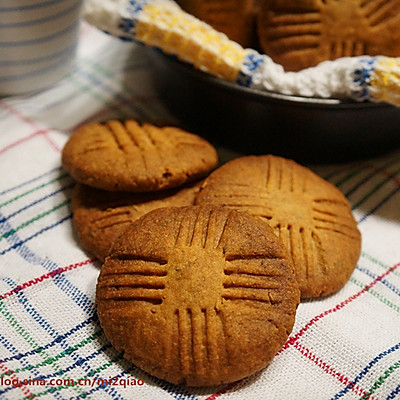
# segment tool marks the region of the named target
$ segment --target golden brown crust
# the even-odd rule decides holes
[[[227,35],[229,39],[235,41],[245,47],[252,47],[255,40],[255,15],[253,5],[253,0],[177,0],[177,3],[187,12],[195,16],[210,25],[217,30]]]
[[[211,386],[234,381],[250,375],[266,366],[285,342],[292,328],[299,299],[299,293],[290,259],[283,245],[266,223],[245,213],[219,206],[192,206],[180,208],[163,208],[150,212],[133,223],[115,243],[101,270],[96,290],[96,306],[100,321],[106,335],[116,349],[124,352],[124,356],[148,373],[173,383],[194,386]]]
[[[260,0],[261,9],[257,17],[258,35],[262,49],[268,55],[276,62],[283,65],[285,69],[295,71],[316,65],[322,61],[335,59],[341,57],[368,55],[382,55],[398,57],[400,53],[400,0],[356,0],[336,1],[308,0]]]
[[[129,120],[123,124],[117,121],[110,121],[106,124],[94,123],[82,126],[71,137],[63,149],[62,158],[63,166],[68,173],[79,182],[97,188],[112,191],[125,191],[140,192],[155,191],[179,186],[190,181],[196,180],[206,175],[217,163],[217,152],[211,144],[198,136],[174,127],[167,127],[159,128],[147,123],[141,125],[135,121]]]
[[[148,212],[160,207],[193,205],[195,197],[199,189],[201,182],[195,182],[182,187],[158,192],[142,193],[120,192],[110,192],[92,188],[81,184],[76,184],[73,190],[71,206],[72,206],[74,226],[82,246],[103,262],[110,249],[112,244],[132,222]]]
[[[285,245],[293,259],[296,275],[303,298],[323,296],[337,291],[347,282],[359,258],[361,243],[361,237],[347,200],[337,188],[308,169],[290,160],[270,155],[242,157],[229,162],[216,170],[206,179],[196,199],[196,204],[219,204],[246,211],[267,221],[274,229]]]

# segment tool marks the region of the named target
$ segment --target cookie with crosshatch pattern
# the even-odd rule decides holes
[[[126,192],[111,192],[93,188],[82,184],[76,184],[73,190],[71,204],[74,226],[82,246],[103,262],[110,249],[112,244],[132,222],[153,209],[170,206],[180,206],[193,205],[195,197],[200,187],[201,182],[193,182],[182,187],[155,192],[138,193]]]
[[[336,59],[340,57],[348,57],[366,55],[382,55],[396,57],[400,56],[400,0],[264,0],[260,0],[261,9],[257,15],[258,35],[263,51],[276,62],[283,65],[287,70],[298,70],[315,65],[323,61]]]
[[[235,159],[218,168],[206,178],[194,203],[199,204],[219,204],[246,211],[267,221],[284,243],[293,260],[296,275],[303,298],[324,296],[339,290],[348,280],[360,255],[361,237],[347,200],[343,194],[333,185],[317,175],[309,169],[298,164],[294,161],[271,155],[248,156]]]
[[[148,213],[133,223],[115,243],[100,272],[96,292],[96,305],[100,323],[113,346],[129,360],[150,374],[175,384],[185,384],[189,386],[211,386],[234,381],[250,375],[266,366],[285,342],[292,329],[299,300],[299,292],[290,259],[284,246],[265,222],[246,213],[217,206],[190,206],[157,209]]]
[[[255,13],[253,5],[253,0],[177,0],[177,2],[184,10],[210,25],[218,31],[224,33],[232,40],[236,41],[244,47],[251,47],[255,39]]]
[[[216,150],[209,142],[198,136],[174,127],[157,127],[148,123],[141,124],[133,120],[128,120],[123,123],[116,121],[110,121],[106,123],[91,123],[83,126],[76,130],[64,147],[62,155],[63,168],[77,181],[96,188],[112,191],[124,191],[141,192],[156,191],[179,186],[188,182],[204,177],[218,162]]]

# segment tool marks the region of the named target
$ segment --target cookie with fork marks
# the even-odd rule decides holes
[[[325,296],[337,291],[347,282],[355,267],[360,254],[361,236],[346,197],[333,185],[317,175],[312,171],[291,160],[271,155],[248,156],[235,159],[225,164],[213,172],[205,181],[196,198],[196,204],[219,204],[245,211],[268,222],[282,240],[293,260],[297,278],[303,298]]]
[[[199,179],[207,174],[217,163],[218,159],[216,150],[209,142],[198,136],[174,127],[158,127],[148,123],[141,124],[133,120],[128,120],[123,123],[118,121],[110,121],[106,123],[91,123],[83,126],[76,130],[64,147],[62,155],[62,163],[65,170],[76,180],[89,186],[110,191],[122,191],[143,192],[156,191],[174,187]]]
[[[97,257],[100,261],[104,261],[113,243],[131,223],[146,213],[158,208],[170,206],[184,206],[193,205],[196,195],[199,190],[202,181],[195,181],[181,187],[161,191],[140,193],[126,192],[113,192],[96,189],[79,183],[73,188],[71,206],[73,213],[74,226],[81,244],[84,248]]]
[[[267,223],[246,213],[219,206],[190,206],[157,209],[148,213],[133,223],[115,243],[101,270],[96,289],[96,305],[100,322],[106,335],[115,348],[123,353],[126,358],[150,374],[175,384],[185,384],[189,386],[211,386],[235,381],[255,373],[266,366],[285,342],[292,329],[299,300],[299,292],[290,259],[284,246]]]
[[[258,34],[263,51],[276,62],[281,64],[288,70],[297,70],[314,66],[323,61],[336,59],[342,57],[385,55],[391,57],[398,57],[400,53],[400,0],[261,0],[261,10],[258,14]]]

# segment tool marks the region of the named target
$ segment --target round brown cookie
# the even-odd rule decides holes
[[[177,0],[177,3],[187,12],[207,23],[217,30],[227,35],[229,39],[236,41],[244,47],[253,47],[255,40],[255,12],[253,4],[253,0]]]
[[[103,266],[97,283],[96,304],[99,319],[106,335],[116,349],[123,352],[124,357],[152,375],[176,384],[185,384],[191,386],[211,386],[234,381],[250,375],[266,366],[285,342],[292,329],[299,300],[299,292],[290,259],[283,245],[266,223],[245,213],[218,206],[192,206],[179,208],[163,208],[152,211],[133,223],[115,243]]]
[[[290,160],[270,155],[264,156],[248,156],[232,160],[216,170],[206,179],[196,199],[196,204],[220,204],[236,208],[267,220],[286,246],[293,259],[296,275],[303,298],[323,296],[339,290],[348,280],[360,255],[361,237],[347,200],[337,188],[308,169]]]
[[[93,188],[82,184],[76,184],[73,190],[71,206],[73,211],[73,219],[76,232],[82,246],[96,256],[99,260],[103,261],[108,253],[114,240],[134,221],[146,213],[157,208],[172,206],[180,206],[193,205],[195,197],[200,187],[201,182],[195,182],[182,187],[157,192],[143,193],[121,192],[111,192]]]
[[[313,66],[323,61],[346,57],[366,55],[383,55],[395,57],[400,55],[400,0],[370,0],[366,1],[356,0],[337,1],[305,0],[260,0],[261,10],[258,15],[258,34],[261,46],[266,54],[289,70],[298,70]]]
[[[127,191],[140,192],[155,191],[178,186],[187,182],[195,180],[207,174],[217,163],[217,152],[211,144],[198,136],[174,127],[166,127],[160,128],[147,123],[141,125],[135,121],[129,120],[123,124],[118,121],[111,121],[105,124],[93,123],[81,127],[73,134],[63,149],[62,158],[63,166],[68,173],[79,182],[101,189],[113,191]]]

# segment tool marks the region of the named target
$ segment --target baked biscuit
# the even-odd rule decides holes
[[[160,207],[193,205],[195,197],[200,187],[200,182],[195,182],[182,187],[157,192],[143,193],[121,192],[110,192],[92,188],[82,184],[76,184],[73,190],[71,206],[73,213],[73,222],[81,245],[103,262],[108,253],[114,240],[135,220],[150,211]]]
[[[299,294],[290,259],[282,243],[265,222],[248,214],[216,206],[193,206],[178,208],[161,208],[148,213],[133,223],[115,243],[101,270],[96,289],[96,305],[100,323],[113,346],[129,360],[150,374],[175,384],[185,384],[189,386],[212,386],[241,379],[265,367],[285,342],[293,326]]]
[[[260,0],[261,9],[257,16],[258,36],[263,51],[287,70],[296,71],[304,68],[313,66],[325,60],[332,60],[341,57],[347,57],[365,55],[382,55],[396,57],[400,56],[400,0],[284,0]]]
[[[228,38],[239,43],[244,47],[252,47],[254,43],[256,31],[255,26],[255,11],[253,5],[253,0],[177,0],[177,3],[186,11],[210,25],[215,29],[226,34]]]
[[[93,123],[81,127],[73,134],[63,149],[62,158],[63,167],[77,181],[96,188],[112,191],[127,191],[140,192],[155,191],[179,186],[187,182],[196,180],[205,175],[217,164],[217,152],[211,144],[198,136],[174,127],[167,127],[159,128],[147,123],[141,125],[135,121],[129,120],[123,124],[118,121],[111,121],[105,124]]]
[[[290,160],[270,155],[265,156],[248,156],[232,160],[216,170],[206,179],[196,199],[196,204],[219,204],[246,211],[267,221],[274,228],[276,235],[281,238],[293,260],[296,275],[303,298],[316,297],[330,294],[340,289],[348,280],[360,255],[361,237],[346,198],[335,186],[318,176],[310,170]]]

